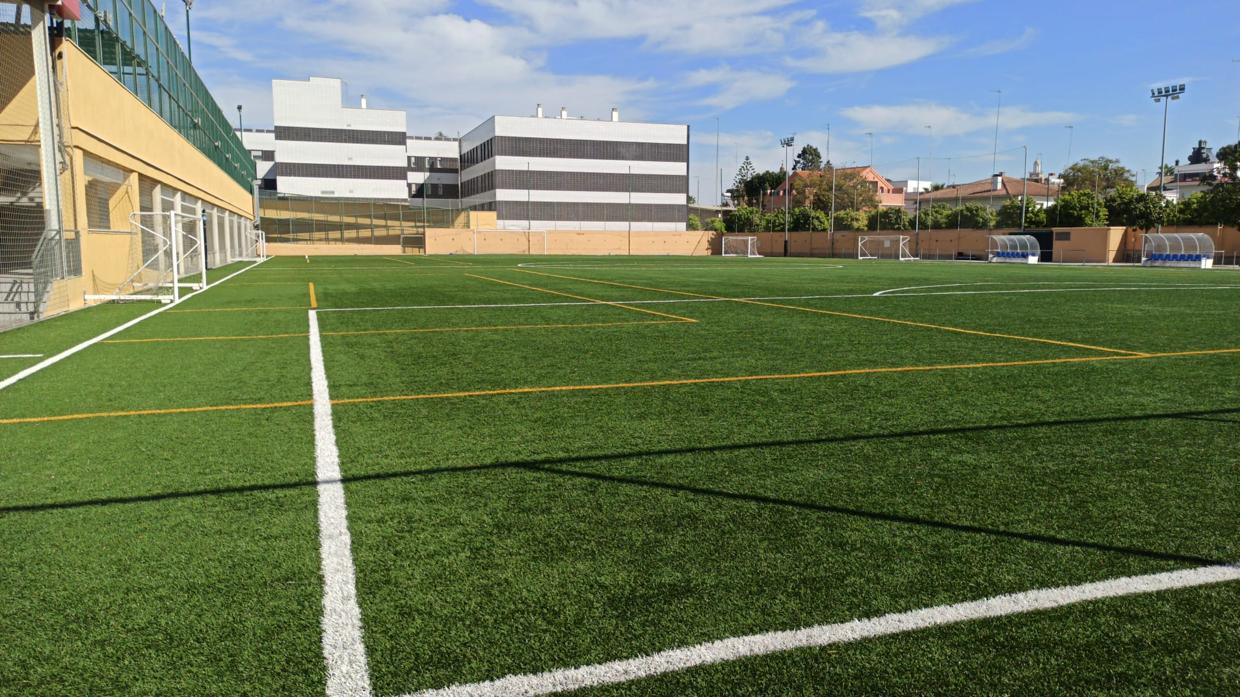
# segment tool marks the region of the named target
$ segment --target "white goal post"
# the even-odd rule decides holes
[[[732,235],[726,235],[722,238],[721,247],[722,256],[727,257],[747,257],[752,258],[761,256],[758,252],[758,238],[754,236]]]
[[[909,245],[911,237],[904,235],[860,235],[858,239],[858,249],[857,256],[858,260],[888,259],[904,261],[919,259],[911,251]]]
[[[166,303],[180,301],[182,288],[197,290],[207,287],[207,274],[205,228],[201,218],[176,211],[163,212],[137,212],[129,214],[131,226],[128,275],[119,283],[110,287],[111,292],[85,295],[87,301],[102,301],[123,300],[128,301],[151,300]],[[262,254],[256,239],[253,254]]]

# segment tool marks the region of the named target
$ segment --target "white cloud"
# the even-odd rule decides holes
[[[904,27],[918,19],[956,5],[964,4],[976,0],[861,0],[859,15],[868,19],[883,31],[894,31]]]
[[[963,135],[995,128],[995,112],[987,110],[966,111],[952,106],[928,102],[918,102],[902,105],[873,105],[849,107],[841,110],[842,115],[868,130],[914,134],[924,134],[926,125],[932,126],[936,137]],[[1079,117],[1073,113],[1053,111],[1034,111],[1022,106],[1007,106],[1001,110],[1000,127],[1005,130],[1047,125],[1066,124]]]
[[[812,17],[813,11],[787,10],[794,0],[717,0],[713,2],[670,2],[660,0],[483,0],[515,18],[548,43],[559,44],[599,39],[637,39],[658,50],[695,54],[729,54],[778,51],[784,46],[784,39],[792,25]]]
[[[952,42],[948,39],[939,37],[921,37],[906,35],[875,35],[858,32],[830,32],[823,23],[818,23],[809,34],[811,38],[807,43],[811,48],[808,54],[789,59],[789,65],[802,70],[819,73],[844,73],[865,72],[890,68],[919,60],[942,50]]]
[[[735,70],[725,65],[715,68],[703,69],[692,72],[686,76],[685,85],[692,87],[714,87],[718,90],[701,101],[705,104],[722,109],[730,109],[749,102],[770,100],[783,96],[795,83],[784,74],[754,70]]]
[[[1032,45],[1038,36],[1038,30],[1032,27],[1027,27],[1019,36],[988,41],[968,51],[967,54],[973,56],[991,56],[1024,49]]]

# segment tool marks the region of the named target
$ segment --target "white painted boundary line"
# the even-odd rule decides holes
[[[6,355],[0,355],[0,359],[18,359],[35,358],[39,358],[44,356],[44,354],[10,354]]]
[[[512,675],[496,680],[421,691],[405,697],[498,697],[502,695],[541,695],[626,682],[697,667],[804,648],[814,648],[977,620],[1029,613],[1097,600],[1209,585],[1240,580],[1240,565],[1204,567],[1138,576],[1132,576],[1072,586],[1035,590],[839,623],[736,637],[660,652],[646,656],[535,674]]]
[[[1240,289],[1240,285],[1217,286],[1213,285],[1195,285],[1164,284],[1160,285],[1087,288],[1012,289],[1006,290],[929,292],[923,293],[894,293],[890,291],[880,291],[873,293],[785,296],[684,298],[606,301],[609,305],[647,305],[726,302],[733,301],[773,301],[831,299],[913,297],[941,295],[960,295],[1026,293],[1163,290],[1217,290]],[[318,312],[368,312],[447,309],[484,309],[600,305],[592,302],[563,301],[557,302],[477,304],[414,305],[396,306],[340,308],[319,308]]]
[[[150,318],[160,314],[245,272],[267,261],[263,260],[254,263],[225,277],[203,289],[184,295],[179,302],[167,304],[96,336],[21,371],[0,382],[0,391],[67,358],[132,327]]]
[[[317,314],[314,309],[308,312],[309,326],[309,341],[313,402],[321,568],[323,579],[322,647],[327,671],[326,690],[327,697],[368,697],[372,695],[366,654],[362,638],[361,612],[357,600],[354,568],[339,454],[334,431],[330,393],[324,365]]]

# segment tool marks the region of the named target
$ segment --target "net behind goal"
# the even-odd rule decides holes
[[[722,238],[722,256],[727,257],[758,257],[762,256],[758,252],[758,241],[756,236],[726,235]]]
[[[858,238],[858,251],[857,258],[861,260],[882,259],[901,260],[915,260],[919,259],[910,250],[910,237],[905,235],[863,235]]]

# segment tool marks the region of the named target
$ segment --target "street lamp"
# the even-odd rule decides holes
[[[190,64],[192,65],[192,44],[190,26],[190,12],[194,0],[184,0],[186,24],[186,39],[187,57]]]
[[[1162,141],[1159,173],[1159,194],[1165,196],[1165,157],[1167,126],[1170,102],[1179,100],[1186,90],[1186,84],[1179,84],[1155,88],[1151,88],[1151,99],[1156,103],[1164,103],[1164,116],[1162,134]],[[1156,230],[1161,233],[1161,222]]]
[[[790,249],[789,236],[789,224],[791,188],[791,172],[788,161],[790,148],[794,146],[795,140],[795,136],[791,136],[781,139],[780,143],[785,150],[785,170],[786,176],[784,196],[785,208],[785,235],[783,249],[783,254],[785,257],[789,256]]]

